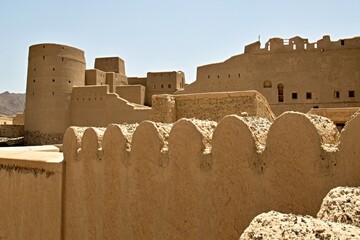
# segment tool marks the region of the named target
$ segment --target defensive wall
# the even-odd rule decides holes
[[[0,148],[0,180],[2,184],[0,186],[1,195],[0,202],[0,213],[1,217],[0,228],[0,239],[60,239],[62,226],[62,205],[63,157],[57,148],[48,146],[42,147],[30,147]]]
[[[152,120],[156,122],[173,123],[182,118],[194,118],[206,120],[212,120],[218,122],[226,115],[234,114],[250,116],[257,116],[269,119],[271,121],[275,120],[275,115],[273,114],[267,101],[261,94],[256,91],[245,91],[243,92],[231,92],[209,93],[174,95],[157,95],[153,96],[152,113]]]
[[[238,239],[244,229],[257,214],[272,210],[291,213],[315,216],[324,197],[331,188],[343,185],[357,187],[360,183],[359,167],[360,149],[358,145],[360,133],[360,116],[358,115],[348,122],[340,135],[335,126],[331,121],[323,117],[292,112],[286,112],[271,124],[267,119],[256,117],[227,116],[221,122],[182,119],[174,124],[164,124],[146,121],[136,125],[110,125],[106,128],[68,128],[64,138],[64,156],[66,163],[64,210],[64,235],[66,239],[144,239]]]
[[[0,212],[3,220],[0,224],[0,236],[12,239],[26,239],[30,237],[40,239],[237,239],[255,216],[261,213],[272,210],[289,213],[315,216],[327,192],[337,186],[360,186],[359,167],[360,114],[350,120],[340,134],[332,122],[324,117],[287,112],[276,119],[272,124],[266,118],[229,115],[219,122],[190,119],[182,119],[174,124],[168,124],[145,121],[139,124],[110,125],[106,128],[92,128],[70,127],[64,135],[63,155],[55,150],[30,148],[31,151],[8,153],[12,148],[0,149],[0,173],[2,194]]]
[[[199,66],[197,72],[196,81],[185,87],[184,91],[179,91],[180,94],[207,92],[220,92],[233,91],[256,90],[265,96],[274,112],[277,116],[286,111],[292,110],[307,113],[312,107],[329,108],[356,107],[360,105],[360,94],[358,86],[360,79],[359,69],[360,55],[360,37],[349,39],[342,39],[332,42],[329,36],[325,36],[316,42],[310,43],[307,38],[295,37],[289,39],[273,38],[266,43],[264,48],[260,47],[260,41],[247,45],[243,54],[235,55],[222,62]]]

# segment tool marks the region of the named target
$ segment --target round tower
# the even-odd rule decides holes
[[[69,46],[54,44],[39,44],[30,46],[29,51],[25,110],[25,143],[29,145],[40,144],[52,144],[62,142],[62,137],[67,127],[70,127],[70,106],[71,94],[73,86],[83,86],[85,82],[85,60],[83,51]]]

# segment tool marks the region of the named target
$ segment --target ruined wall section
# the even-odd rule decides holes
[[[109,87],[105,85],[103,86],[94,86],[74,87],[71,98],[71,124],[78,126],[87,126],[104,127],[111,123],[134,123],[143,121],[151,118],[151,108],[131,103],[126,100],[121,98],[116,93],[109,93]]]
[[[29,52],[27,84],[25,113],[26,117],[25,122],[25,140],[27,145],[36,144],[42,139],[36,140],[40,135],[61,135],[65,132],[66,128],[70,126],[70,99],[72,90],[74,86],[83,86],[85,83],[85,60],[83,51],[69,46],[54,44],[38,44],[30,47]],[[57,141],[47,143],[59,143],[61,140]]]
[[[232,114],[251,116],[257,116],[269,119],[272,122],[275,118],[266,100],[262,95],[255,91],[247,91],[245,92],[233,92],[211,93],[188,94],[174,95],[157,95],[153,97],[153,116],[152,120],[162,122],[174,122],[182,118],[188,118],[207,119],[215,121],[220,121],[224,116]]]
[[[64,142],[64,154],[67,165],[67,173],[71,173],[73,183],[66,186],[66,191],[80,197],[66,199],[69,214],[73,211],[74,218],[66,218],[66,234],[80,238],[88,237],[138,239],[146,238],[157,239],[161,238],[168,239],[237,239],[255,216],[263,212],[274,210],[315,216],[323,199],[329,190],[339,185],[358,186],[360,182],[358,171],[360,169],[358,143],[360,124],[359,116],[354,117],[343,130],[340,139],[335,125],[324,118],[291,112],[282,115],[271,124],[267,119],[239,116],[228,116],[218,123],[209,121],[183,119],[173,124],[162,124],[146,121],[137,125],[111,125],[105,129],[84,129],[71,128],[66,131]],[[89,190],[78,185],[78,181],[89,185]],[[91,231],[86,230],[91,222]]]

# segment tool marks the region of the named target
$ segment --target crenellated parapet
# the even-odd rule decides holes
[[[335,41],[331,41],[330,36],[326,35],[321,39],[312,43],[308,41],[308,39],[297,36],[292,38],[287,39],[277,38],[272,38],[267,41],[264,48],[261,48],[260,41],[255,42],[246,46],[245,45],[244,53],[259,53],[286,52],[290,52],[296,50],[319,50],[321,51],[333,49],[334,50],[339,49],[343,49],[360,48],[360,37],[357,37],[349,39],[342,39]]]
[[[181,119],[175,123],[160,123],[145,121],[139,124],[121,125],[112,124],[106,128],[82,128],[72,127],[67,130],[64,137],[64,156],[66,164],[65,207],[65,238],[83,239],[96,237],[100,238],[137,239],[143,238],[160,239],[237,239],[250,222],[257,214],[271,210],[313,215],[317,213],[323,198],[331,188],[341,185],[356,186],[360,184],[359,167],[360,150],[358,146],[360,133],[360,117],[356,116],[348,122],[340,135],[334,124],[326,118],[294,112],[285,112],[272,123],[265,118],[230,115],[225,117],[219,122],[191,119]]]

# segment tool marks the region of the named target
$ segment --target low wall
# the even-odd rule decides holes
[[[120,95],[118,96],[132,103],[141,104],[139,105],[144,105],[145,91],[145,87],[141,85],[123,85],[119,86],[116,86],[116,94]]]
[[[61,239],[61,225],[62,217],[61,213],[62,191],[62,157],[61,153],[36,151],[20,150],[26,148],[16,147],[17,151],[12,151],[13,148],[4,148],[0,149],[0,190],[1,194],[0,203],[0,214],[1,218],[0,225],[0,239]]]
[[[236,114],[240,115],[246,113],[246,115],[264,117],[272,121],[274,120],[275,116],[272,112],[266,99],[261,94],[256,91],[240,91],[238,92],[229,92],[207,93],[172,95],[155,95],[152,99],[152,106],[153,110],[152,117],[152,121],[165,122],[175,122],[182,118],[192,118],[213,120],[219,122],[225,115]]]
[[[219,122],[183,119],[173,124],[167,124],[145,121],[137,125],[110,125],[106,128],[69,128],[64,135],[64,156],[66,163],[66,180],[64,208],[64,235],[67,239],[237,239],[255,216],[263,212],[273,210],[283,212],[315,216],[325,195],[334,187],[343,185],[350,186],[360,186],[360,147],[360,115],[355,116],[347,123],[340,135],[332,121],[322,117],[291,112],[283,114],[272,123],[267,119],[256,117],[227,116]]]
[[[24,125],[0,125],[0,137],[15,138],[19,137],[23,137],[24,135]]]

